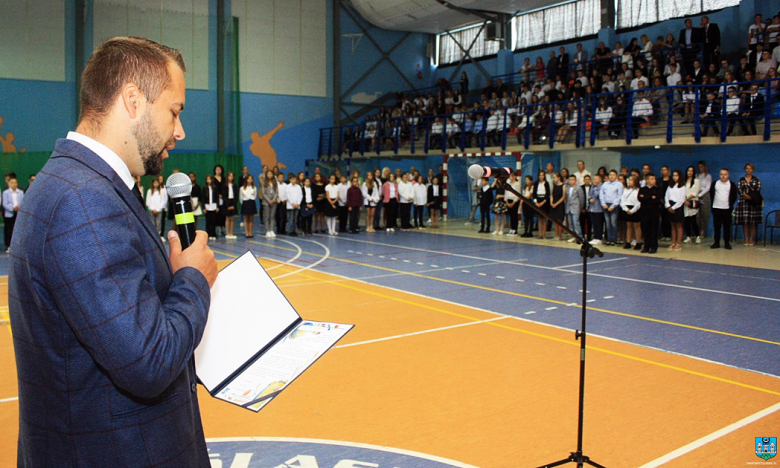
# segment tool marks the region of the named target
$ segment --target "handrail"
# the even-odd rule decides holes
[[[653,123],[667,143],[671,143],[680,130],[693,136],[697,144],[712,128],[724,143],[727,139],[727,127],[732,130],[737,123],[744,131],[749,125],[754,132],[756,122],[764,125],[763,139],[768,142],[772,133],[780,132],[780,128],[772,130],[772,117],[780,117],[774,106],[780,102],[780,78],[731,83],[669,86],[593,94],[584,98],[487,109],[472,109],[454,113],[419,116],[403,116],[372,120],[356,125],[320,128],[320,154],[334,155],[374,153],[378,155],[384,150],[392,151],[396,154],[408,144],[409,153],[416,154],[421,143],[423,153],[427,154],[433,149],[479,147],[482,151],[487,146],[507,148],[507,136],[517,135],[518,143],[527,149],[538,140],[546,141],[551,149],[556,145],[556,132],[563,126],[551,119],[544,124],[545,114],[539,124],[539,116],[543,107],[553,116],[563,107],[573,103],[577,112],[577,125],[574,129],[574,146],[595,145],[604,126],[596,120],[595,111],[601,98],[613,105],[620,98],[625,99],[626,115],[621,117],[614,115],[609,120],[623,118],[616,127],[610,126],[609,134],[625,131],[625,141],[629,146],[638,135],[638,128]],[[762,115],[752,115],[746,119],[727,115],[727,106],[720,104],[720,115],[713,117],[703,113],[708,109],[702,107],[708,90],[714,90],[721,102],[731,86],[737,87],[739,96],[745,93],[740,89],[758,83],[760,93],[765,99]],[[663,92],[650,96],[652,113],[648,119],[633,116],[636,96],[639,92],[650,93],[656,91]],[[692,120],[675,123],[675,113]],[[503,121],[490,123],[490,116],[497,113]],[[585,137],[589,125],[591,133],[589,138]],[[453,130],[451,121],[456,122],[457,128]],[[438,122],[441,128],[433,126]]]

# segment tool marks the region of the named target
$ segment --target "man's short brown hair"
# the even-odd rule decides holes
[[[168,61],[173,61],[186,73],[186,68],[181,53],[177,50],[163,45],[149,39],[137,37],[115,37],[102,43],[91,56],[83,72],[80,93],[81,115],[79,120],[89,120],[91,124],[99,126],[100,117],[105,116],[112,107],[116,97],[127,83],[135,83],[150,103],[154,102],[165,89],[170,87],[172,81],[168,69]]]

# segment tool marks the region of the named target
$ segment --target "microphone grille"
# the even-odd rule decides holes
[[[192,187],[191,181],[188,175],[183,173],[174,173],[169,176],[166,182],[166,187],[165,187],[169,197],[174,198],[191,195]]]
[[[468,175],[473,179],[480,179],[484,176],[484,171],[482,166],[478,164],[472,164],[468,169]]]

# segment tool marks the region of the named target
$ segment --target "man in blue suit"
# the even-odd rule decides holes
[[[216,259],[206,244],[206,233],[198,232],[196,241],[183,252],[175,231],[169,232],[170,257],[166,253],[160,238],[142,204],[133,176],[158,174],[168,153],[185,135],[179,116],[185,103],[184,63],[179,52],[146,39],[125,37],[111,39],[97,48],[83,72],[80,97],[82,112],[76,131],[57,141],[54,152],[20,206],[10,253],[9,304],[18,375],[20,415],[18,462],[19,467],[139,467],[144,466],[209,467],[209,461],[199,412],[193,353],[202,336],[210,304],[210,288],[217,276]]]

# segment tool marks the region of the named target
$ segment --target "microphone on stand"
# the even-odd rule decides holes
[[[174,173],[166,180],[166,191],[173,204],[174,216],[178,233],[183,250],[190,246],[195,239],[196,235],[196,225],[191,202],[191,198],[192,184],[189,176],[183,173]]]
[[[495,177],[496,179],[503,180],[509,177],[512,172],[512,170],[506,167],[497,168],[493,167],[482,166],[478,164],[473,164],[468,169],[468,175],[473,179],[481,179],[487,177]]]

